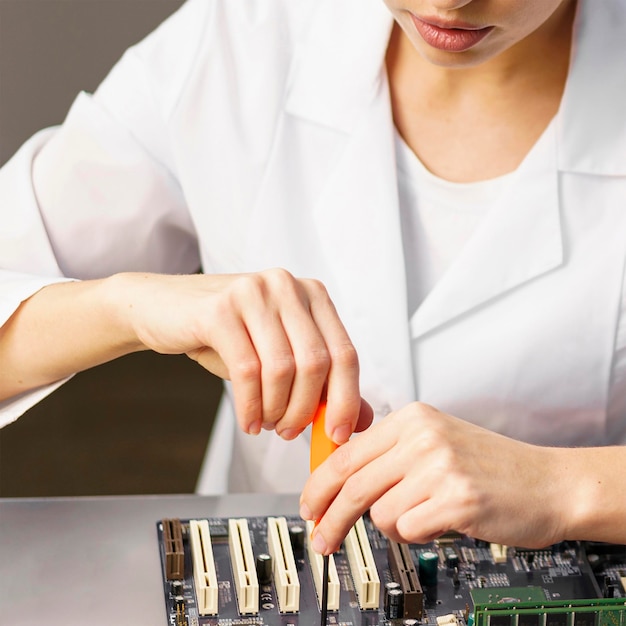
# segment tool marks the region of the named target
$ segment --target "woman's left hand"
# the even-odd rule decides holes
[[[389,416],[336,450],[311,476],[304,488],[301,499],[301,514],[305,519],[320,519],[314,537],[314,547],[319,553],[329,554],[337,549],[355,521],[369,508],[372,522],[389,538],[403,543],[427,543],[447,531],[453,530],[478,538],[499,543],[533,548],[545,546],[563,539],[567,493],[563,493],[563,477],[568,471],[559,461],[558,449],[540,447],[510,439],[438,411],[432,407],[421,403],[413,403]]]

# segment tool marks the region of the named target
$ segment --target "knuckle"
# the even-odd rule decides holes
[[[233,378],[246,381],[257,379],[260,377],[261,371],[261,365],[257,359],[249,359],[245,360],[241,359],[233,365],[229,366],[229,371],[231,371]]]
[[[344,483],[342,490],[343,495],[350,504],[351,507],[359,510],[366,508],[368,501],[368,486],[363,484],[363,481],[359,480],[359,478],[353,475],[348,478]]]
[[[268,363],[263,363],[263,376],[269,380],[276,381],[290,380],[292,378],[295,371],[295,362],[293,356],[290,354],[284,354],[270,360]]]
[[[329,300],[328,292],[324,284],[320,280],[312,278],[306,278],[308,279],[303,279],[303,283],[311,297],[316,299],[320,298]]]
[[[333,474],[339,477],[348,476],[351,472],[352,462],[349,445],[344,445],[335,450],[330,456],[328,460],[330,464]]]
[[[380,502],[375,502],[370,508],[370,517],[375,526],[384,534],[388,535],[396,531],[395,523],[387,508],[381,505]]]
[[[263,275],[271,285],[275,286],[280,291],[293,290],[297,282],[294,276],[284,268],[276,267],[265,271]]]
[[[331,359],[327,350],[315,350],[308,352],[305,358],[300,361],[298,369],[305,375],[313,377],[322,377],[326,375],[330,367]]]
[[[333,364],[341,366],[341,367],[353,370],[358,370],[359,364],[356,348],[349,341],[332,347],[331,352],[331,356]]]

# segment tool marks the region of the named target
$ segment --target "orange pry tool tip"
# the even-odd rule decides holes
[[[325,428],[326,402],[322,401],[319,405],[313,420],[312,427],[310,453],[310,471],[313,472],[319,465],[325,461],[328,457],[338,446],[326,435]]]

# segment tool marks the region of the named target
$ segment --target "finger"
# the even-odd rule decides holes
[[[227,380],[231,379],[226,365],[218,353],[212,348],[208,347],[204,347],[187,352],[187,356],[196,362],[208,371],[221,378]]]
[[[311,314],[325,341],[330,357],[330,368],[327,380],[327,406],[326,433],[338,445],[344,444],[354,431],[358,422],[361,409],[361,400],[359,388],[359,366],[357,352],[326,291],[321,285],[311,281]]]
[[[257,434],[261,431],[262,413],[261,364],[246,329],[238,316],[227,315],[220,318],[219,326],[220,332],[208,342],[221,357],[225,365],[232,383],[236,418],[241,429],[245,432],[251,434]]]
[[[365,400],[361,398],[361,403],[357,423],[355,428],[355,432],[361,432],[365,430],[370,427],[373,421],[374,415],[373,409],[369,403]]]
[[[442,504],[431,497],[417,505],[410,508],[399,517],[396,523],[396,529],[398,536],[397,541],[408,543],[428,543],[449,530],[454,530],[449,508],[440,506]]]
[[[412,472],[403,476],[396,484],[380,496],[370,507],[370,518],[379,530],[388,538],[398,542],[405,542],[405,538],[398,530],[397,523],[401,516],[429,499],[434,487],[428,480],[427,476],[422,476],[422,472],[415,472],[413,467]]]
[[[244,314],[248,332],[261,365],[260,370],[260,377],[262,401],[262,415],[263,427],[267,429],[273,429],[284,416],[287,411],[296,370],[296,359],[278,312],[266,303],[261,304],[249,315]]]
[[[356,476],[365,466],[382,456],[395,445],[396,439],[392,429],[384,428],[381,422],[339,448],[323,463],[312,474],[305,485],[301,496],[302,514],[304,518],[318,520],[323,516],[331,504],[338,496],[349,480]],[[379,483],[379,479],[374,475],[375,480],[370,481],[367,477],[365,482],[361,483],[361,488],[365,490]],[[368,476],[368,474],[359,474],[359,476]]]
[[[375,502],[387,491],[402,480],[403,473],[395,461],[394,450],[390,450],[348,478],[339,492],[323,514],[317,526],[317,531],[323,538],[329,553],[338,549],[341,543],[355,522]]]
[[[253,298],[248,298],[246,310],[243,314],[251,337],[261,362],[262,387],[264,420],[267,426],[275,427],[281,436],[290,439],[298,435],[310,422],[319,402],[321,392],[328,374],[330,359],[324,339],[311,316],[308,297],[297,281],[287,273],[275,271],[268,278],[269,286],[262,284]]]

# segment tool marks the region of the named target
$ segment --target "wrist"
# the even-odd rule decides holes
[[[138,332],[135,318],[136,310],[135,301],[139,279],[145,282],[142,274],[128,273],[118,273],[99,281],[99,287],[102,291],[103,314],[105,323],[109,323],[110,335],[116,346],[123,353],[128,353],[146,350],[147,346],[143,343]]]

